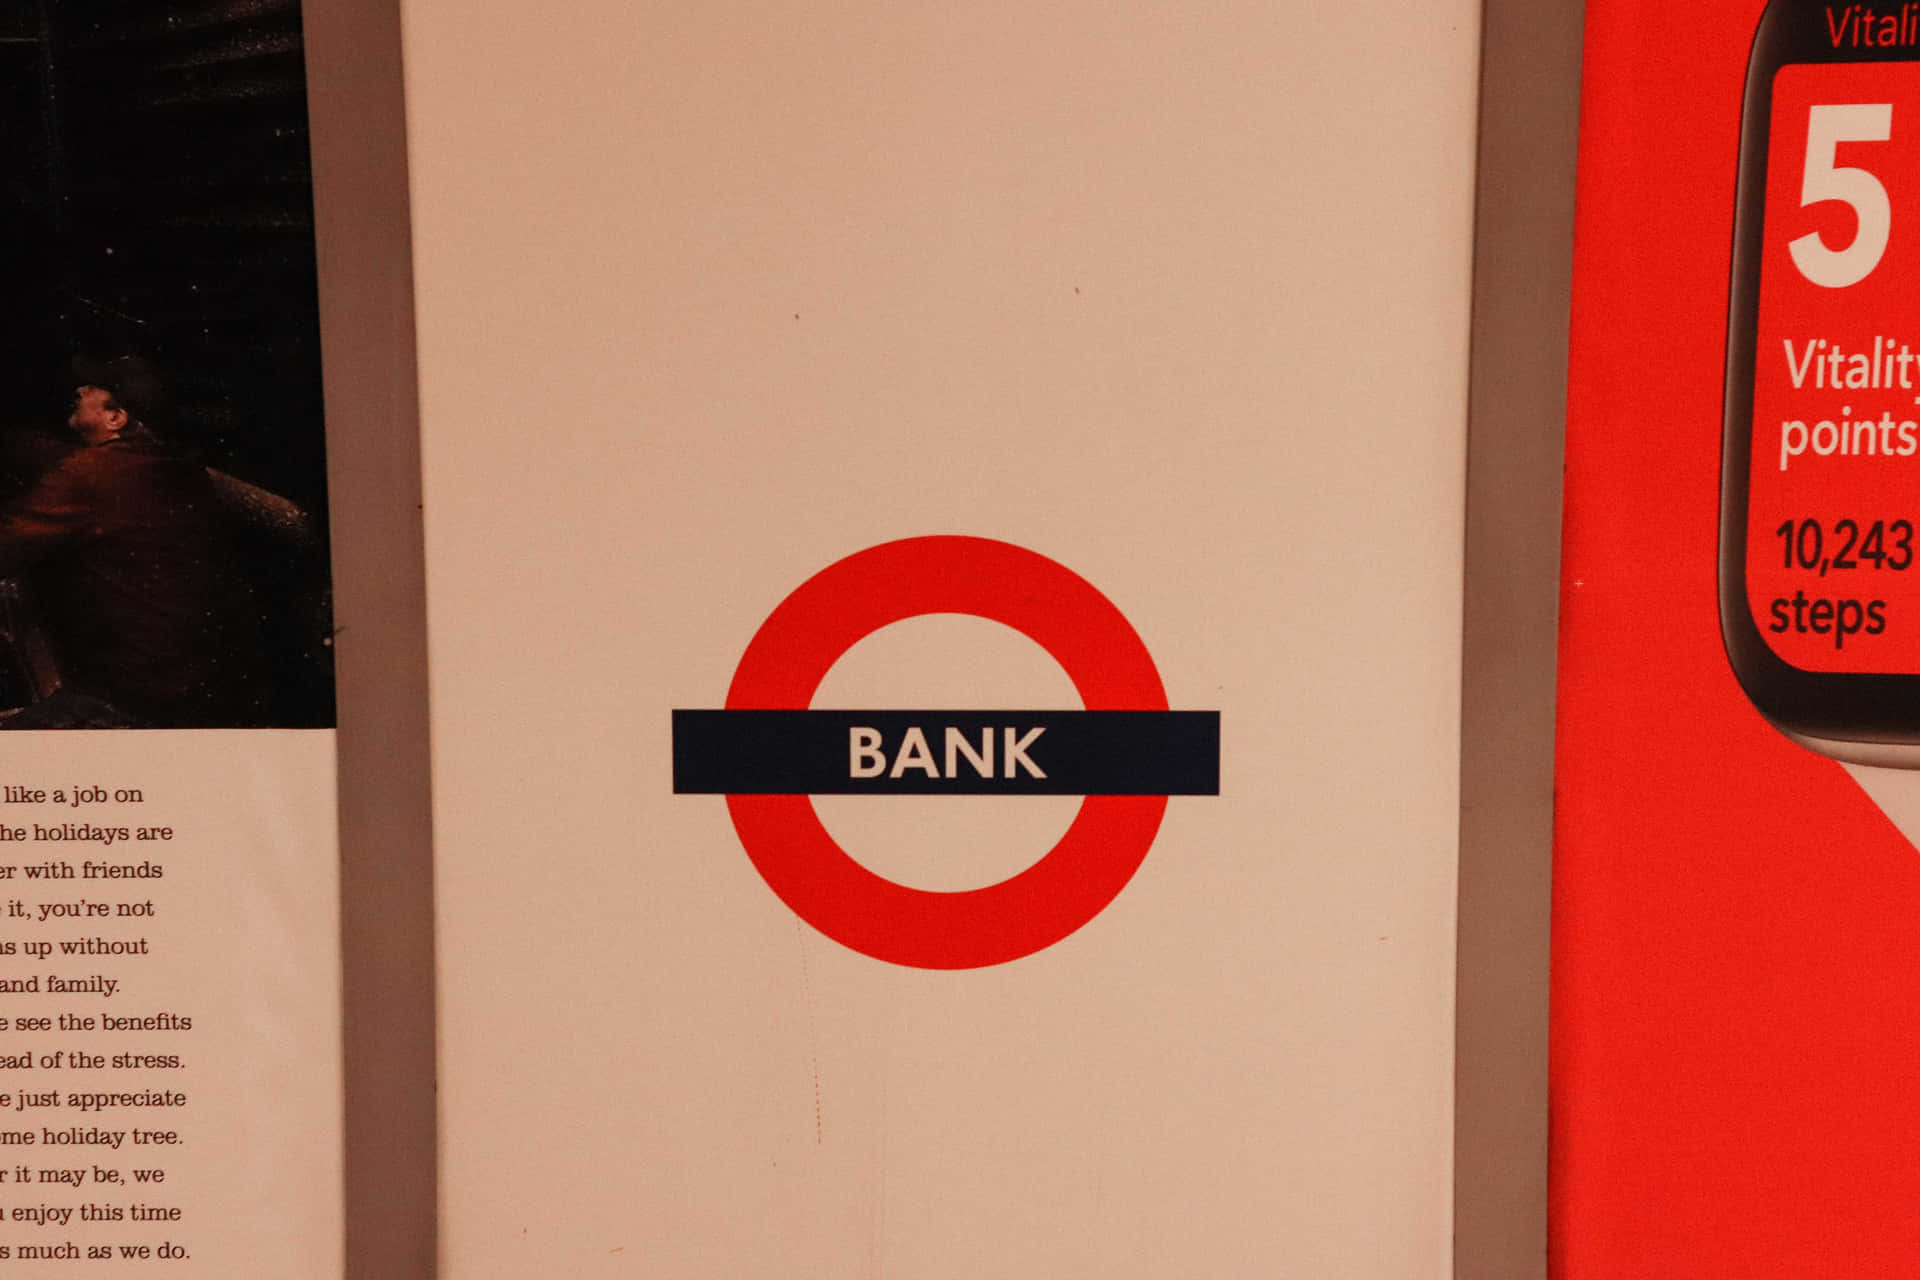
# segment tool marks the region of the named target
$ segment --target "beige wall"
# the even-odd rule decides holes
[[[1449,1268],[1462,491],[1477,5],[1193,6],[840,4],[511,6],[417,0],[403,6],[417,283],[439,901],[444,1261],[451,1276],[1444,1276]],[[934,974],[871,962],[800,926],[752,871],[717,798],[670,795],[668,710],[718,705],[745,640],[783,594],[835,558],[897,536],[954,532],[1009,539],[1064,562],[1104,590],[1153,650],[1174,705],[1223,712],[1223,794],[1176,800],[1143,870],[1108,910],[1056,948],[989,970]],[[932,622],[834,672],[847,699],[1050,697],[1026,642]],[[1058,810],[981,806],[844,816],[853,849],[1039,851]]]

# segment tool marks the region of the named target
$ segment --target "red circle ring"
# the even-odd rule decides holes
[[[1087,710],[1167,710],[1162,681],[1142,641],[1117,608],[1085,580],[1052,560],[1013,544],[966,536],[928,536],[885,543],[844,558],[804,582],[776,608],[747,645],[724,703],[729,710],[806,709],[832,664],[857,641],[889,623],[930,613],[960,613],[1002,622],[1040,644],[1069,675]],[[727,795],[728,812],[750,859],[771,888],[790,908],[824,934],[873,958],[929,970],[975,968],[1012,961],[1053,945],[1086,924],[1119,894],[1144,859],[1166,810],[1167,796],[1088,796],[1061,840],[1039,861],[999,884],[958,892],[921,891],[882,878],[847,855],[824,828],[806,795]]]

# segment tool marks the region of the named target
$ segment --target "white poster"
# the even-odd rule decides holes
[[[301,18],[298,6],[77,3],[0,9],[0,258],[8,299],[0,325],[0,1272],[10,1276],[339,1277],[343,1260],[341,970],[329,496]]]
[[[733,6],[578,4],[533,11],[413,0],[405,6],[421,371],[440,934],[444,1260],[453,1276],[1425,1276],[1449,1271],[1461,512],[1477,7]],[[717,746],[687,754],[707,712]],[[1109,732],[1093,713],[1148,716]]]

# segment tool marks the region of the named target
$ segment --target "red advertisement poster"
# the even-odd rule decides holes
[[[1591,0],[1584,68],[1564,544],[1554,911],[1551,1272],[1557,1277],[1897,1277],[1920,1269],[1920,1012],[1912,998],[1920,965],[1920,856],[1900,820],[1919,784],[1920,685],[1920,290],[1920,5],[1733,0],[1686,6]]]

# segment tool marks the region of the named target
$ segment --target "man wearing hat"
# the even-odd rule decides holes
[[[69,423],[79,446],[48,470],[22,498],[0,510],[0,576],[21,579],[37,611],[61,672],[61,689],[52,697],[0,720],[0,727],[226,727],[261,723],[268,698],[258,610],[204,465],[152,433],[147,424],[160,396],[160,384],[145,361],[127,355],[107,361],[77,360],[75,400]]]

